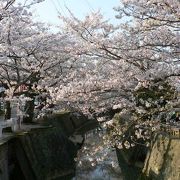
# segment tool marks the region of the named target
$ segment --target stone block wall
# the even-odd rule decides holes
[[[7,180],[9,179],[8,172],[8,143],[3,143],[1,144],[0,145],[0,180]]]

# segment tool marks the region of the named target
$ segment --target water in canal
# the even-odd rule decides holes
[[[103,132],[97,132],[99,131],[94,132],[92,131],[91,133],[87,134],[85,143],[84,144],[81,150],[79,150],[77,160],[76,176],[72,179],[75,180],[122,180],[121,170],[120,169],[118,165],[118,161],[116,156],[116,152],[114,149],[107,147],[108,146],[103,143]]]

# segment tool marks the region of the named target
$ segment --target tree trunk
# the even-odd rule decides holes
[[[5,116],[4,114],[5,120],[12,118],[11,117],[11,110],[10,101],[5,101]]]
[[[25,105],[25,111],[27,115],[27,116],[23,118],[23,123],[32,123],[33,122],[34,112],[34,106],[35,108],[34,103],[34,97],[31,101],[27,101]]]

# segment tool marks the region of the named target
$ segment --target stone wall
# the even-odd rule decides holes
[[[35,129],[28,133],[17,138],[16,137],[15,143],[16,147],[14,149],[16,152],[16,156],[20,165],[21,169],[22,169],[26,180],[44,180],[60,178],[70,174],[74,175],[75,171],[75,163],[74,158],[76,157],[77,149],[74,144],[70,141],[68,139],[65,135],[60,132],[55,128],[45,128],[43,129]]]
[[[44,117],[45,118],[38,121],[38,122],[44,125],[50,125],[57,128],[69,137],[70,136],[75,133],[78,134],[85,134],[86,132],[91,130],[99,126],[98,121],[94,119],[89,119],[85,116],[76,112],[73,112],[66,111],[62,112],[56,112],[55,114]]]
[[[69,180],[75,173],[75,163],[74,159],[77,155],[78,147],[68,138],[72,135],[78,131],[75,131],[81,129],[82,126],[84,130],[87,122],[89,128],[89,122],[85,116],[81,116],[73,113],[67,112],[60,112],[43,119],[41,122],[42,127],[37,128],[33,128],[33,124],[31,130],[27,132],[25,131],[20,132],[13,135],[8,139],[3,141],[1,138],[0,151],[0,180],[53,180],[64,179]]]
[[[77,153],[77,147],[61,132],[57,129],[52,127],[50,128],[46,128],[34,129],[27,133],[24,133],[13,136],[5,142],[0,145],[0,180],[48,180],[60,178],[64,178],[66,176],[73,176],[75,173],[75,163],[74,159]]]
[[[9,178],[8,173],[8,143],[2,143],[0,146],[0,180],[8,180],[8,176]]]
[[[180,150],[180,139],[171,137],[164,133],[162,134],[158,134],[155,138],[155,140],[151,150],[149,154],[146,159],[146,161],[143,172],[149,179],[158,180],[179,180],[180,178]]]

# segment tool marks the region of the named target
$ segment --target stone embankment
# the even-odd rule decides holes
[[[164,124],[159,132],[156,132],[149,148],[139,145],[137,145],[128,149],[122,148],[124,149],[116,149],[116,151],[120,167],[121,167],[123,178],[126,180],[131,180],[129,179],[138,180],[180,180],[180,152],[179,154],[180,147],[180,126],[177,122],[172,124]],[[121,123],[128,119],[128,114],[124,114],[124,116],[118,116],[119,123]]]
[[[180,152],[179,154],[180,146],[180,138],[175,136],[170,135],[163,133],[156,135],[152,148],[151,149],[151,150],[147,156],[143,171],[145,176],[149,178],[149,179],[158,180],[179,180],[180,178]]]
[[[87,120],[87,118],[82,115],[74,113],[68,112],[60,112],[45,118],[39,122],[35,125],[22,125],[22,130],[18,132],[14,133],[4,133],[0,141],[0,180],[46,180],[65,179],[67,180],[74,176],[75,172],[75,159],[79,147],[74,143],[69,138],[74,135],[81,135],[83,138],[83,133],[88,130],[98,125],[96,121]]]

